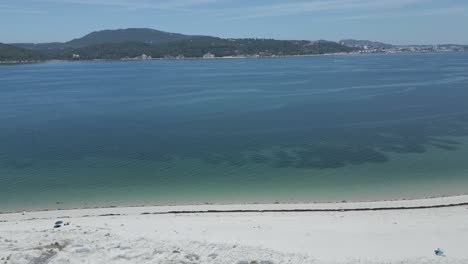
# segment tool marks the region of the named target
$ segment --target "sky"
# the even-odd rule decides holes
[[[174,0],[170,1],[156,0],[0,0],[0,42],[6,43],[29,42],[62,42],[81,37],[93,31],[108,29],[143,27],[178,33],[237,38],[251,37],[262,38],[315,40],[322,39],[336,41],[347,38],[375,40],[395,44],[436,44],[449,43],[468,44],[468,0],[268,0]]]

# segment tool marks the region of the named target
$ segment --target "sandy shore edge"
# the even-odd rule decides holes
[[[461,206],[468,205],[468,195],[459,195],[455,196],[439,197],[407,200],[374,201],[368,202],[350,202],[308,203],[301,203],[247,204],[216,204],[194,205],[175,205],[153,206],[110,207],[96,208],[70,209],[47,210],[27,212],[4,213],[0,214],[0,221],[4,222],[37,219],[70,218],[97,216],[141,215],[152,214],[190,214],[213,213],[252,213],[256,212],[260,213],[265,212],[331,212],[360,211],[371,211],[425,209]]]
[[[395,201],[285,204],[192,205],[102,208],[41,211],[4,214],[0,215],[0,259],[10,259],[9,263],[41,264],[116,263],[137,263],[240,264],[318,263],[363,264],[464,264],[468,263],[468,220],[468,195]],[[434,249],[440,247],[446,249],[446,257],[435,256]],[[71,224],[57,229],[52,227],[57,219]]]

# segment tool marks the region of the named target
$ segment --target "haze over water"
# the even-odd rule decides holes
[[[260,59],[58,62],[0,67],[0,211],[43,208],[154,204],[332,201],[410,198],[464,193],[468,186],[468,53],[435,53],[431,54],[403,54],[324,56]]]

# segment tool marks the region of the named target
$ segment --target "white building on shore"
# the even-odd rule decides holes
[[[215,55],[211,53],[207,53],[203,55],[203,58],[206,59],[210,59],[215,58]]]

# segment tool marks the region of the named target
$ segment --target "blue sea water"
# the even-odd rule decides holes
[[[255,59],[54,62],[0,67],[0,211],[27,209],[152,204],[327,201],[411,198],[463,193],[468,188],[468,53],[348,55]]]

